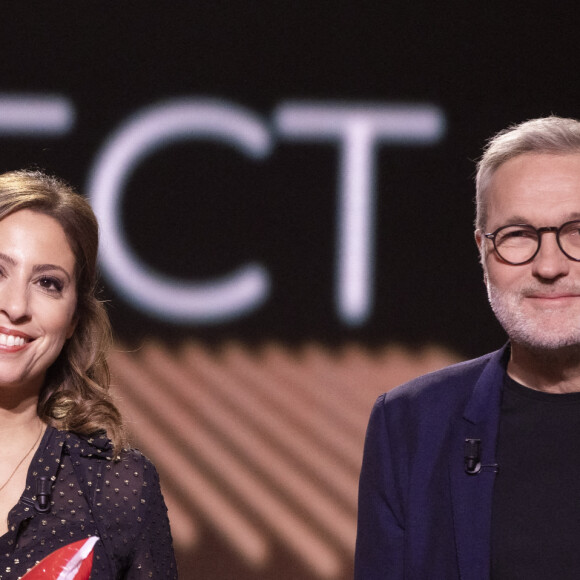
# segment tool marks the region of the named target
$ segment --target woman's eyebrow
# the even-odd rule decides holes
[[[42,273],[57,270],[63,273],[66,277],[69,282],[71,281],[71,276],[65,268],[59,265],[51,264],[41,264],[33,266],[33,273]]]
[[[63,267],[59,265],[55,264],[41,264],[33,266],[33,272],[37,274],[40,273],[57,270],[63,273],[68,281],[70,282],[72,278],[70,273]],[[11,266],[15,266],[17,262],[13,257],[7,254],[0,252],[0,260],[11,265]]]
[[[10,256],[1,252],[0,253],[0,260],[1,260],[10,264],[11,265],[16,265],[16,260]]]

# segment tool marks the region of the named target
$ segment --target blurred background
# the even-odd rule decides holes
[[[37,166],[67,179],[90,199],[102,225],[102,298],[108,300],[117,343],[111,359],[116,395],[128,419],[135,444],[159,466],[183,579],[344,580],[351,577],[355,533],[357,481],[367,416],[377,395],[421,373],[500,347],[505,337],[488,310],[472,232],[474,163],[489,136],[512,123],[547,114],[580,117],[576,7],[570,2],[547,8],[522,3],[412,2],[161,2],[116,0],[62,0],[58,2],[3,2],[0,42],[0,170]]]

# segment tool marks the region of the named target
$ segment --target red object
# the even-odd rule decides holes
[[[93,553],[94,546],[99,537],[93,536],[86,539],[75,542],[62,547],[47,556],[24,575],[21,580],[88,580],[92,569]]]

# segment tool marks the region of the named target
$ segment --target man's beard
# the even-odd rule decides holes
[[[504,291],[497,288],[488,279],[487,286],[488,298],[493,311],[498,320],[513,343],[519,344],[533,351],[550,351],[580,345],[580,309],[562,308],[552,308],[536,309],[530,304],[525,304],[527,296],[537,293],[544,293],[557,290],[552,285],[532,283],[517,290]],[[558,286],[558,292],[568,292],[576,295],[580,294],[580,289],[565,288]]]

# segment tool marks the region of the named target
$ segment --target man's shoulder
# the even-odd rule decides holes
[[[505,349],[501,349],[470,360],[457,363],[415,378],[395,388],[379,397],[378,404],[408,404],[429,406],[433,408],[454,402],[460,403],[468,398],[485,368],[492,362],[500,359]]]

